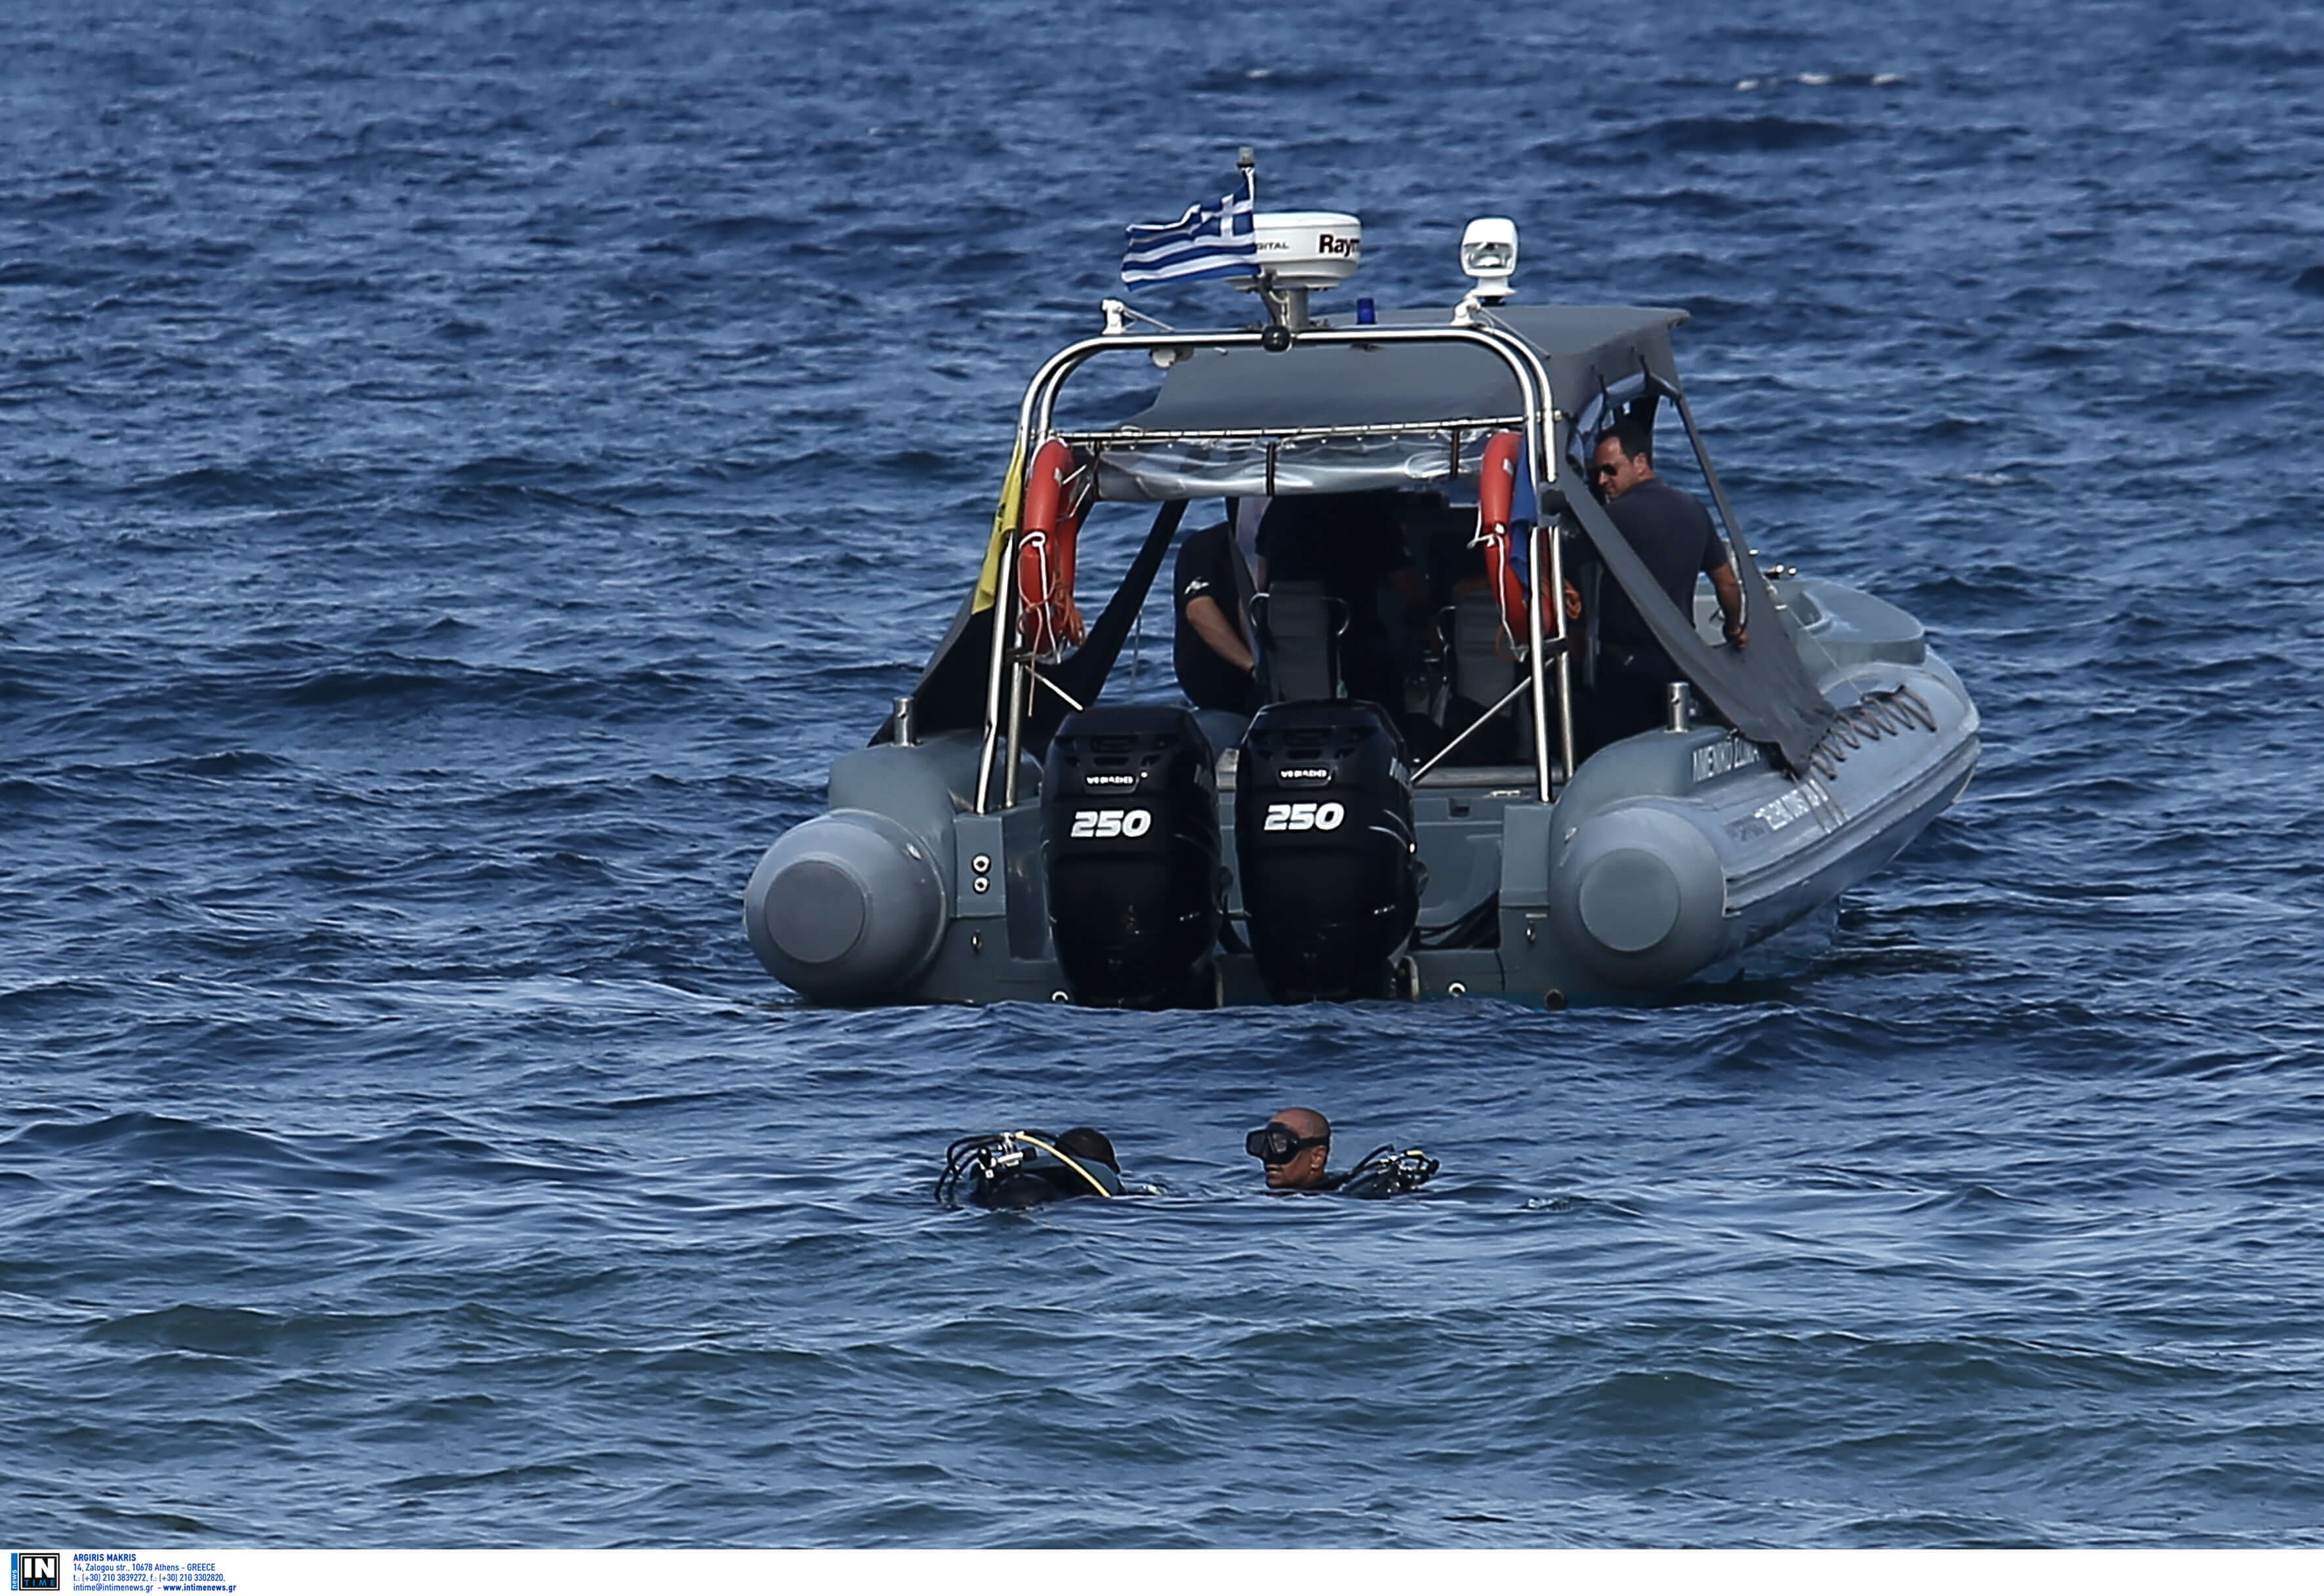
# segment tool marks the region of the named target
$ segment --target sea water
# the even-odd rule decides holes
[[[2317,375],[2324,347],[2324,23],[2273,5],[1708,5],[1425,14],[1378,3],[1130,5],[1072,15],[1027,5],[17,0],[0,17],[0,1332],[11,1444],[0,1519],[25,1545],[2254,1545],[2324,1541],[2324,1217]],[[1692,399],[1753,546],[1910,608],[1980,703],[1986,756],[1968,798],[1818,926],[1787,970],[1649,1005],[1547,1013],[1487,1001],[1133,1017],[1029,1005],[843,1013],[804,1009],[755,964],[738,924],[749,870],[907,690],[973,577],[1025,377],[1115,294],[1120,229],[1224,192],[1240,143],[1259,149],[1261,203],[1360,214],[1368,297],[1450,305],[1468,217],[1516,219],[1524,297],[1675,305]],[[930,1201],[945,1144],[970,1130],[1101,1125],[1157,1198],[992,1217]],[[1387,1204],[1268,1198],[1241,1135],[1290,1102],[1330,1113],[1346,1158],[1393,1138],[1443,1159],[1426,1192]],[[1179,326],[1248,314],[1223,289],[1131,295]],[[1167,635],[1135,643],[1142,691],[1167,690]]]

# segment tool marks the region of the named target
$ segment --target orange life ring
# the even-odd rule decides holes
[[[1501,430],[1487,440],[1479,481],[1479,526],[1474,542],[1483,549],[1488,581],[1499,599],[1506,637],[1513,649],[1525,646],[1528,640],[1525,587],[1517,572],[1511,527],[1515,499],[1516,475],[1523,451],[1522,437],[1515,430]],[[1545,600],[1543,612],[1545,636],[1554,634],[1557,628],[1554,615]]]
[[[1050,438],[1036,453],[1024,492],[1018,563],[1020,637],[1035,655],[1051,655],[1081,642],[1086,631],[1074,598],[1076,539],[1092,495],[1087,479],[1077,484],[1074,452],[1059,439]]]

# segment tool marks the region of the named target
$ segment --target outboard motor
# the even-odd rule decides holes
[[[1222,852],[1211,745],[1190,712],[1175,706],[1097,706],[1067,715],[1053,738],[1045,763],[1042,805],[1043,844],[1052,939],[1069,990],[1079,1003],[1098,1007],[1148,1009],[1211,1002],[1213,992],[1213,960],[1222,918]]]
[[[1323,701],[1266,706],[1254,718],[1243,740],[1237,769],[1237,848],[1250,946],[1260,979],[1277,1001],[1333,1001],[1388,995],[1393,961],[1414,931],[1425,872],[1416,856],[1410,781],[1400,738],[1385,712],[1364,701]]]

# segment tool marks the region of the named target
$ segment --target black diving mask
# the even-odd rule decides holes
[[[1271,1167],[1287,1163],[1305,1150],[1329,1145],[1329,1137],[1300,1138],[1288,1127],[1277,1122],[1272,1122],[1246,1135],[1245,1152]]]

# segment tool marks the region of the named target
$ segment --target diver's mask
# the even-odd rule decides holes
[[[1308,1149],[1329,1146],[1330,1137],[1302,1138],[1281,1122],[1272,1122],[1246,1135],[1245,1152],[1270,1167],[1286,1164]]]

